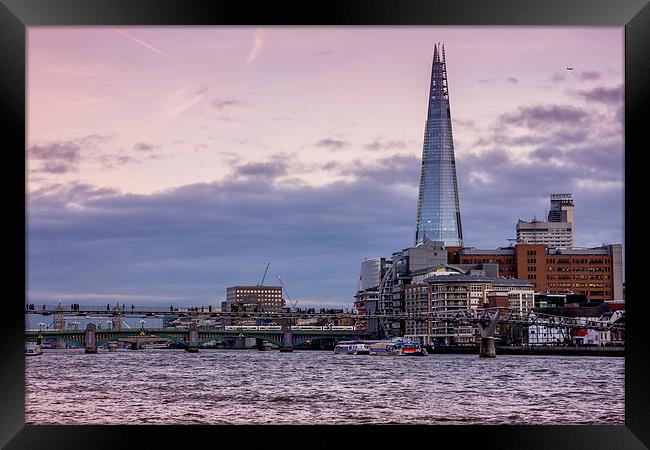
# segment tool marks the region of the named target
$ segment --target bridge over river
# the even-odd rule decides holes
[[[625,328],[624,321],[605,321],[577,317],[555,316],[531,310],[527,311],[505,308],[456,309],[448,311],[436,311],[413,313],[379,314],[364,315],[336,312],[332,310],[320,312],[288,309],[280,312],[228,312],[212,311],[211,307],[176,308],[121,306],[108,304],[104,307],[73,305],[66,307],[60,303],[56,305],[43,305],[41,309],[32,304],[26,306],[26,314],[53,315],[54,330],[27,331],[25,338],[35,340],[39,336],[83,343],[89,353],[95,352],[97,346],[122,339],[143,336],[153,336],[168,339],[178,343],[190,351],[197,351],[201,344],[216,340],[237,337],[252,337],[278,345],[283,350],[288,350],[309,340],[332,338],[339,339],[370,339],[372,334],[354,326],[338,328],[352,328],[343,330],[332,327],[313,327],[319,330],[301,330],[294,326],[298,319],[316,318],[323,322],[346,319],[357,323],[372,319],[377,319],[433,322],[438,321],[462,325],[470,325],[478,327],[481,333],[481,356],[494,356],[494,336],[497,323],[526,326],[538,325],[551,328],[578,329],[624,332]],[[128,316],[137,317],[186,316],[197,318],[200,314],[215,318],[234,320],[264,320],[283,324],[278,330],[244,329],[235,330],[199,327],[194,323],[187,328],[135,329],[122,329],[123,317]],[[111,316],[112,328],[107,330],[98,329],[92,323],[83,331],[65,330],[65,316],[104,317]]]
[[[140,341],[145,342],[155,338],[170,340],[184,347],[187,351],[196,352],[201,345],[218,340],[240,338],[254,338],[274,344],[280,347],[280,351],[290,351],[294,348],[309,341],[325,339],[345,340],[352,339],[366,339],[370,338],[370,333],[364,331],[350,330],[293,330],[287,326],[271,330],[230,329],[210,328],[198,327],[192,324],[187,328],[162,328],[118,329],[97,329],[94,324],[89,324],[85,330],[56,330],[26,331],[26,340],[38,342],[46,338],[60,340],[85,347],[87,353],[93,353],[97,352],[97,347],[120,341],[132,343]]]

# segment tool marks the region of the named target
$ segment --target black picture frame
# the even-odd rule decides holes
[[[5,257],[11,289],[2,302],[2,363],[0,387],[0,446],[10,449],[45,448],[146,448],[197,445],[203,439],[210,446],[234,445],[245,448],[260,445],[267,447],[293,446],[322,447],[356,446],[375,447],[416,445],[437,446],[445,442],[455,448],[502,449],[641,449],[650,447],[650,396],[648,392],[650,366],[645,318],[649,317],[647,302],[643,301],[640,283],[642,266],[635,263],[643,252],[642,211],[646,207],[641,198],[647,189],[641,182],[645,172],[641,157],[650,147],[643,114],[650,104],[650,7],[647,0],[487,0],[328,0],[265,2],[237,2],[233,0],[0,0],[0,121],[5,127],[5,154],[11,158],[4,171],[11,176],[4,198],[11,211],[6,240],[12,244],[10,254]],[[26,140],[25,70],[26,26],[45,25],[274,25],[498,25],[625,26],[625,259],[627,302],[625,376],[625,426],[611,426],[310,426],[47,426],[25,425],[24,362],[24,298],[26,291],[26,249],[15,236],[26,235],[25,154],[21,152]]]

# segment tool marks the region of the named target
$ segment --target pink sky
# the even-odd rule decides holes
[[[30,173],[30,189],[65,180],[115,187],[125,192],[149,193],[194,182],[206,182],[227,177],[232,162],[270,161],[277,154],[290,155],[297,169],[293,177],[309,184],[323,184],[338,179],[318,168],[333,158],[341,162],[382,157],[380,151],[370,156],[363,146],[378,139],[404,142],[403,154],[420,155],[433,42],[446,43],[457,159],[480,150],[471,146],[498,115],[524,104],[574,101],[569,90],[585,83],[578,80],[581,73],[597,71],[602,76],[594,83],[616,86],[623,81],[623,28],[501,27],[87,27],[29,27],[28,36],[28,143],[34,145],[73,141],[94,135],[102,137],[95,149],[85,147],[76,170],[63,174]],[[325,138],[345,143],[338,153],[314,145]],[[133,148],[139,143],[149,144],[153,151],[139,152]],[[552,83],[552,76],[560,74],[568,79],[562,83]],[[525,159],[526,149],[510,149]]]
[[[28,32],[28,293],[33,300],[66,298],[86,302],[109,300],[218,304],[228,285],[257,283],[268,260],[301,305],[351,305],[362,258],[385,256],[413,244],[418,183],[434,42],[445,43],[463,232],[466,247],[495,248],[514,236],[517,219],[543,218],[552,192],[574,194],[576,246],[623,242],[623,28],[543,27],[29,27]]]

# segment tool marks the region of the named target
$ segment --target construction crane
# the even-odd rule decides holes
[[[260,283],[257,284],[257,286],[263,286],[264,281],[268,271],[270,264],[270,262],[268,262],[266,266],[266,268],[264,272],[263,277]]]
[[[280,275],[277,275],[277,279],[278,279],[284,292],[286,295],[288,300],[291,302],[290,296],[289,295],[283,283],[282,282]],[[291,308],[295,308],[297,303],[297,299],[296,301],[293,301],[291,305]]]

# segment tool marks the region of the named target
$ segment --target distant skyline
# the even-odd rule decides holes
[[[259,283],[267,262],[271,262],[266,284],[276,283],[278,273],[297,306],[351,306],[363,258],[385,256],[412,245],[433,45],[445,43],[464,244],[481,249],[508,245],[518,219],[545,218],[551,193],[572,192],[575,203],[575,244],[581,247],[623,242],[623,27],[440,27],[29,27],[27,34],[27,122],[28,297],[32,301],[74,300],[87,303],[219,304],[228,285]]]

